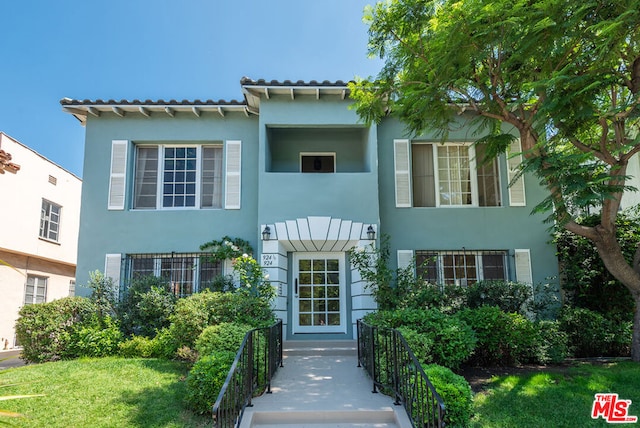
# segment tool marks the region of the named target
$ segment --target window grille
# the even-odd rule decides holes
[[[502,250],[463,250],[447,251],[421,250],[416,252],[416,271],[418,276],[428,282],[440,285],[452,285],[467,286],[483,280],[509,280],[508,270],[509,266],[507,256],[509,252]]]
[[[124,286],[125,293],[132,280],[138,279],[147,276],[153,276],[161,278],[170,284],[172,292],[179,297],[185,297],[197,292],[210,288],[217,277],[222,274],[222,263],[218,261],[211,261],[209,253],[156,253],[152,254],[128,254],[125,259],[125,274],[126,280]]]

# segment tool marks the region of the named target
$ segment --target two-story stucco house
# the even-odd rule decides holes
[[[74,294],[81,193],[81,179],[0,131],[0,150],[12,155],[12,162],[20,166],[18,173],[0,175],[0,186],[2,197],[0,213],[0,350],[16,347],[14,326],[22,305],[45,302]]]
[[[430,281],[463,285],[483,279],[504,279],[538,283],[558,275],[554,248],[549,243],[548,225],[530,212],[544,195],[535,178],[526,176],[509,186],[518,159],[499,158],[489,165],[478,163],[483,147],[472,145],[474,134],[463,115],[445,145],[429,133],[409,140],[403,124],[391,118],[367,127],[351,108],[347,86],[344,82],[257,81],[244,78],[241,82],[243,101],[167,101],[61,100],[62,107],[86,125],[86,140],[78,266],[78,284],[86,284],[90,270],[103,270],[122,287],[136,272],[168,276],[179,294],[196,292],[221,273],[228,273],[228,267],[203,261],[198,251],[200,244],[228,235],[250,241],[277,292],[275,309],[286,324],[286,338],[353,338],[355,321],[376,307],[374,299],[349,260],[348,251],[355,247],[366,247],[388,235],[395,266],[405,266],[417,259]]]

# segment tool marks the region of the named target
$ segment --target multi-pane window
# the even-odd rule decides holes
[[[43,199],[42,201],[39,237],[57,242],[59,239],[60,217],[61,211],[61,206],[55,204],[49,201]]]
[[[222,208],[222,145],[207,145],[173,146],[163,145],[151,146],[141,145],[136,148],[134,195],[133,207],[137,209],[184,208]]]
[[[147,276],[156,276],[164,279],[169,283],[174,294],[180,297],[187,296],[204,289],[210,288],[216,277],[222,274],[222,263],[209,261],[207,254],[132,254],[127,256],[127,278],[130,280]]]
[[[431,283],[438,284],[449,284],[466,286],[482,280],[508,280],[507,267],[507,251],[416,251],[416,258],[417,272],[418,276]]]
[[[25,305],[29,304],[42,303],[46,302],[47,286],[47,278],[45,277],[34,276],[28,275],[25,287],[25,297],[24,301]]]
[[[418,207],[453,206],[500,206],[499,175],[496,158],[489,162],[484,162],[484,148],[480,145],[474,146],[467,144],[448,144],[412,143],[411,148],[411,167],[413,195],[413,206]]]

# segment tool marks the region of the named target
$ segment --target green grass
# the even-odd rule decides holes
[[[640,364],[627,361],[601,365],[580,364],[561,372],[544,372],[515,376],[505,376],[495,377],[485,390],[477,394],[474,399],[474,407],[475,415],[472,421],[472,427],[495,428],[506,427],[549,428],[601,427],[612,426],[601,418],[594,420],[590,418],[595,393],[618,393],[620,399],[632,400],[628,415],[640,417]],[[632,424],[616,426],[638,426]]]
[[[21,367],[0,372],[0,386],[6,385],[0,391],[4,395],[45,394],[44,397],[2,401],[2,409],[24,414],[24,418],[14,419],[0,418],[0,426],[8,422],[17,427],[75,428],[90,427],[94,428],[135,427],[203,427],[212,425],[210,417],[199,417],[184,409],[182,399],[186,390],[184,379],[189,369],[184,363],[152,359],[135,359],[105,358],[66,361]]]

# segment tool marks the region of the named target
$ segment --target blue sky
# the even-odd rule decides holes
[[[362,21],[364,6],[374,1],[364,0],[115,0],[104,1],[83,0],[10,0],[0,2],[2,36],[0,42],[0,130],[82,178],[84,129],[74,117],[62,111],[59,101],[64,97],[79,99],[188,99],[241,100],[242,96],[239,84],[242,77],[284,80],[348,80],[358,76],[366,77],[377,73],[382,62],[367,57],[367,27]]]

